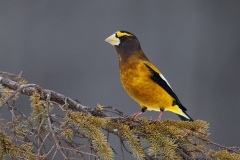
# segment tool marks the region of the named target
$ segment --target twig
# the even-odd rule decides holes
[[[87,152],[83,152],[76,149],[69,148],[63,147],[61,147],[62,149],[71,150],[69,151],[79,153],[83,155],[85,154],[86,155],[92,156],[96,158],[100,158],[99,157],[98,155]]]
[[[102,106],[102,108],[107,109],[110,109],[115,111],[116,112],[110,111],[110,112],[114,113],[120,116],[123,116],[123,112],[119,110],[112,106]],[[109,110],[105,110],[107,111]]]
[[[54,139],[56,147],[57,147],[57,151],[58,149],[62,155],[64,158],[64,159],[68,159],[68,158],[64,153],[59,143],[60,143],[54,131],[53,132],[53,127],[51,121],[49,111],[49,105],[51,97],[51,93],[47,94],[47,100],[46,98],[47,108],[47,118],[50,131],[50,132],[52,135]]]
[[[4,105],[5,105],[7,101],[13,97],[18,93],[22,92],[25,88],[36,87],[38,86],[35,84],[24,84],[26,85],[21,85],[11,94],[6,98],[4,99],[0,106],[0,108]],[[0,81],[3,81],[5,79],[0,79]],[[15,84],[17,84],[16,82]]]
[[[46,140],[50,133],[47,133],[43,140],[42,140],[40,145],[38,149],[38,156],[40,156],[41,149],[44,145],[45,140]]]
[[[205,142],[218,147],[224,149],[228,150],[228,151],[240,154],[240,152],[233,149],[231,148],[233,147],[227,147],[214,142],[210,140],[201,139],[204,141],[205,141]]]
[[[119,138],[120,143],[120,147],[122,156],[122,160],[126,159],[125,158],[124,156],[123,145],[123,140],[122,142],[121,138]]]

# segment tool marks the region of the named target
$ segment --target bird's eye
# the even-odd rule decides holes
[[[125,40],[128,36],[125,35],[120,38],[123,40]]]

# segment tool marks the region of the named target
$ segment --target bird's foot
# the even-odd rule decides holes
[[[128,117],[130,119],[135,120],[139,120],[137,118],[141,113],[142,115],[142,111],[138,111],[140,112],[137,112]]]

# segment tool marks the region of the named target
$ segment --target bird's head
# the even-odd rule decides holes
[[[135,37],[132,33],[125,31],[118,31],[116,32],[104,40],[107,42],[111,44],[116,47],[117,51],[120,52],[133,52],[138,50],[141,49],[140,44],[136,36]]]

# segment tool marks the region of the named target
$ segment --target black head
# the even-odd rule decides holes
[[[116,32],[112,35],[106,39],[107,42],[115,46],[118,51],[125,52],[131,52],[141,49],[140,44],[136,36],[129,32],[125,31],[118,31]]]

